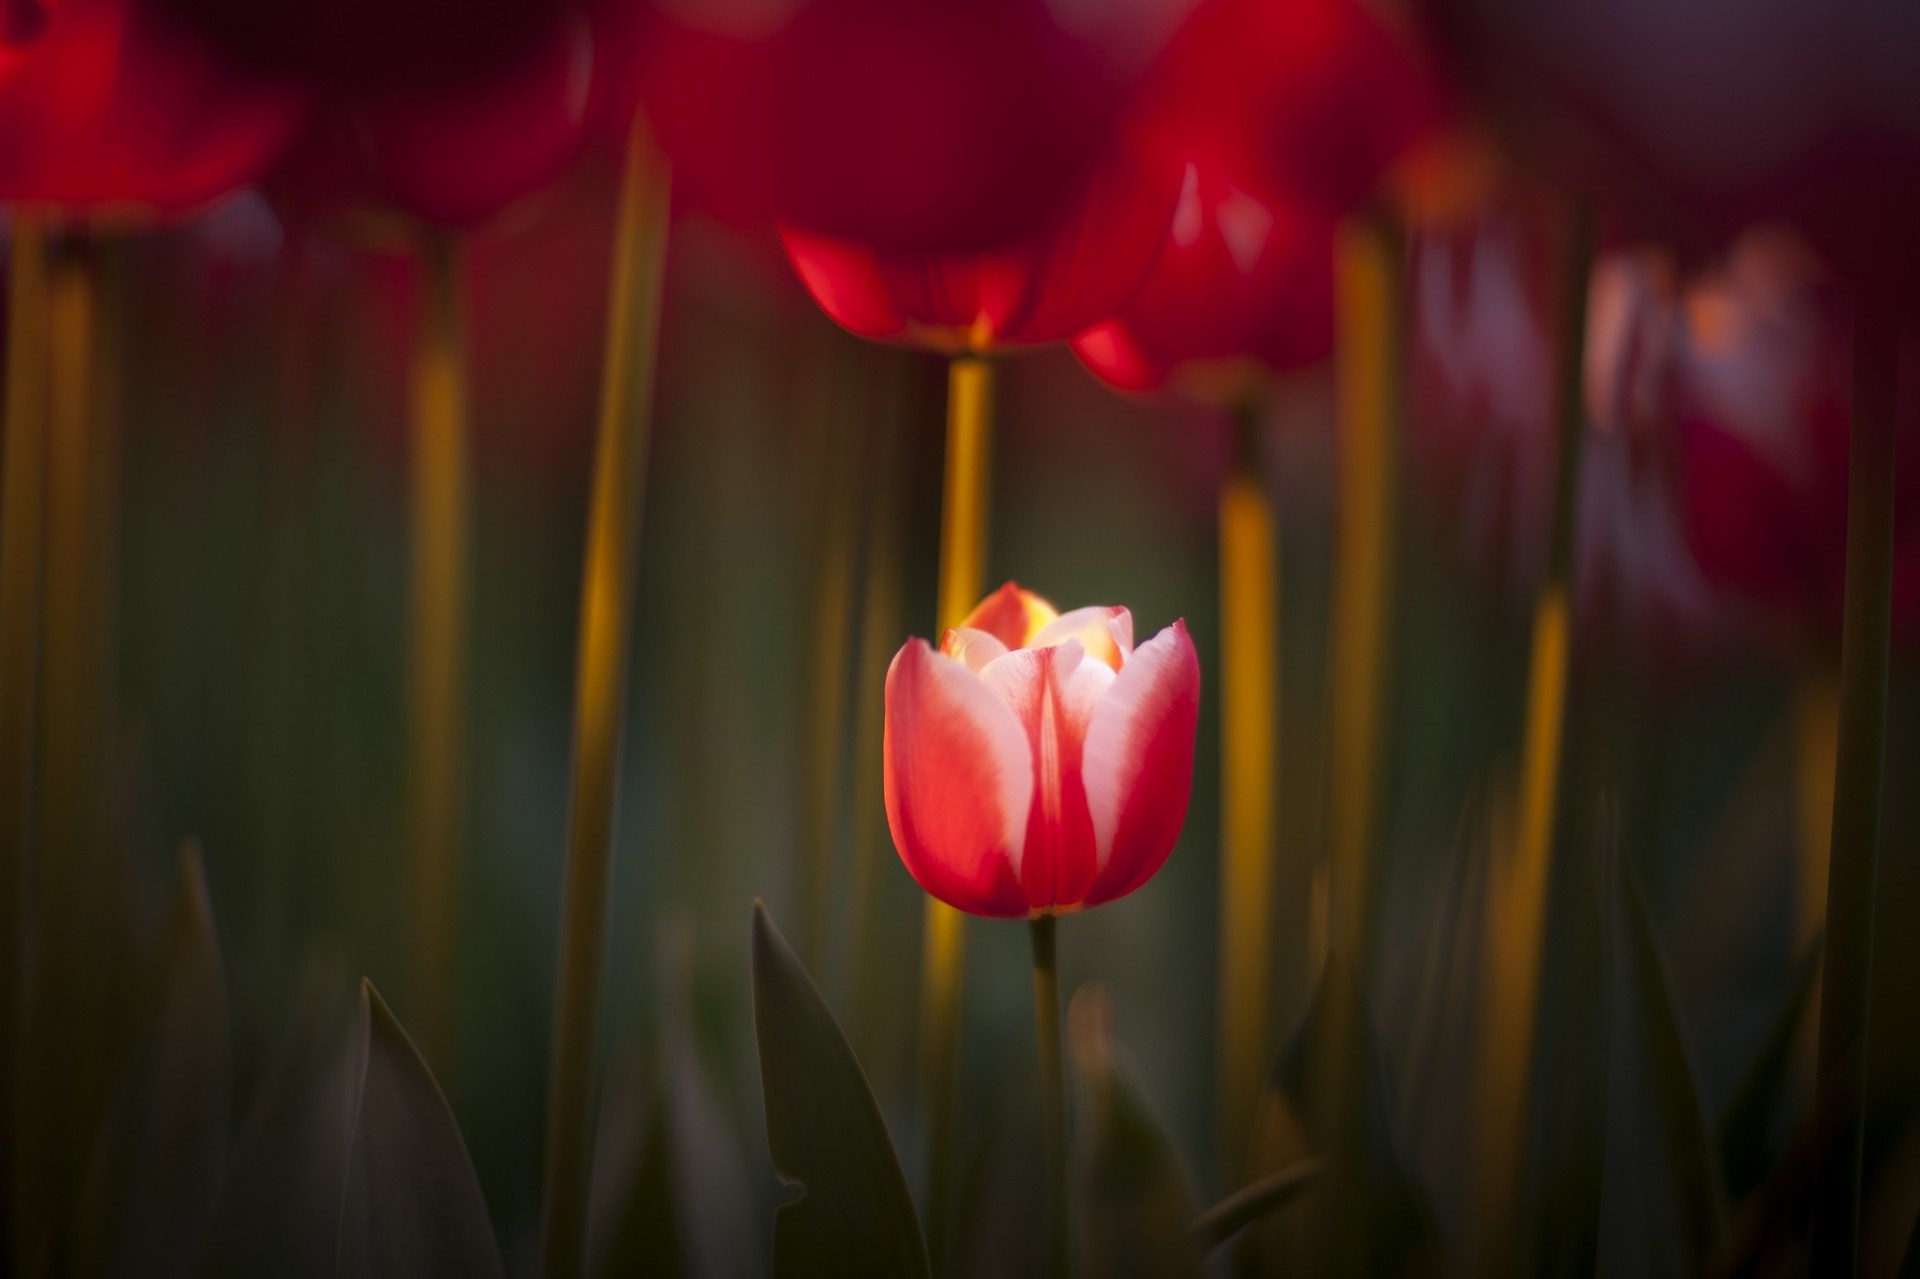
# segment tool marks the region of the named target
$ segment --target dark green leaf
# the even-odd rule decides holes
[[[927,1275],[928,1264],[923,1238],[902,1171],[866,1079],[822,996],[760,904],[755,902],[752,941],[754,1004],[769,1145],[775,1169],[783,1181],[803,1187],[802,1196],[776,1210],[773,1267],[777,1276],[876,1276],[893,1279]]]
[[[1439,1251],[1429,1208],[1398,1156],[1385,1073],[1361,990],[1348,964],[1336,953],[1328,954],[1315,995],[1304,1019],[1270,1073],[1251,1145],[1254,1180],[1317,1159],[1322,1169],[1293,1210],[1268,1216],[1241,1238],[1260,1272],[1330,1275],[1423,1273],[1438,1268]]]
[[[589,1249],[591,1274],[681,1274],[720,1276],[751,1273],[756,1268],[756,1220],[739,1141],[703,1068],[687,1015],[691,991],[691,933],[684,920],[671,920],[662,935],[660,1015],[653,1042],[658,1063],[650,1072],[636,1066],[617,1073],[602,1107],[601,1137],[597,1143]]]
[[[1103,991],[1091,986],[1076,993],[1069,1014],[1070,1042],[1078,1093],[1077,1115],[1082,1116],[1083,1183],[1080,1197],[1084,1221],[1085,1273],[1103,1276],[1201,1276],[1202,1250],[1193,1232],[1195,1207],[1171,1145],[1124,1073],[1116,1065],[1111,1037],[1109,1006]]]
[[[370,983],[363,980],[356,1088],[336,1261],[337,1275],[384,1276],[458,1275],[484,1279],[502,1272],[483,1194],[451,1110],[425,1062]]]
[[[159,979],[152,1026],[96,1144],[83,1201],[82,1220],[92,1224],[75,1239],[80,1268],[84,1273],[178,1275],[192,1273],[210,1226],[227,1155],[230,1097],[229,1002],[200,855],[191,846],[182,854],[175,897],[155,968]]]
[[[1601,850],[1609,868],[1610,1010],[1606,1135],[1596,1254],[1597,1273],[1643,1276],[1700,1274],[1717,1247],[1723,1226],[1718,1177],[1674,1013],[1665,966],[1631,867],[1609,841]]]
[[[269,1274],[289,1279],[323,1279],[333,1273],[357,1062],[356,1046],[344,1032],[348,1009],[341,972],[329,966],[318,966],[309,977],[290,1046],[254,1104],[233,1148],[204,1274],[240,1278]]]
[[[1773,1126],[1790,1073],[1795,1047],[1820,967],[1820,945],[1817,937],[1798,965],[1790,991],[1752,1063],[1748,1067],[1717,1128],[1715,1139],[1727,1195],[1735,1203],[1745,1200],[1764,1180],[1774,1157]]]

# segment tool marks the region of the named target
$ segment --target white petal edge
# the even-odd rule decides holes
[[[1191,641],[1171,624],[1134,652],[1095,711],[1083,746],[1082,773],[1095,837],[1096,873],[1104,871],[1110,860],[1120,818],[1129,792],[1143,767],[1145,744],[1133,741],[1139,720],[1165,695],[1165,684],[1184,679],[1183,669],[1191,662]]]

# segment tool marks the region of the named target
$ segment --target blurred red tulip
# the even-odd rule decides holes
[[[978,915],[1015,918],[1070,911],[1116,899],[1142,886],[1163,865],[1179,835],[1189,799],[1200,686],[1198,659],[1183,623],[1178,621],[1135,650],[1130,613],[1124,608],[1090,607],[1059,614],[1044,601],[1010,583],[988,598],[935,649],[922,640],[909,640],[890,665],[885,693],[884,794],[892,837],[908,870],[927,892],[958,909]]]
[[[1757,234],[1744,238],[1723,268],[1698,281],[1686,294],[1683,322],[1676,326],[1677,397],[1686,503],[1686,532],[1699,564],[1713,585],[1767,622],[1829,647],[1837,643],[1843,594],[1849,442],[1850,350],[1848,315],[1802,249],[1785,236]],[[1903,406],[1897,456],[1893,630],[1902,643],[1920,641],[1920,415],[1911,402]]]
[[[1431,513],[1472,564],[1518,599],[1529,597],[1546,566],[1558,445],[1547,276],[1542,247],[1527,231],[1527,221],[1511,209],[1474,227],[1419,237],[1413,248],[1409,471]],[[1604,255],[1591,275],[1585,359],[1587,426],[1581,471],[1576,578],[1583,617],[1614,619],[1634,631],[1676,642],[1706,640],[1713,617],[1712,600],[1685,542],[1672,396],[1672,270],[1664,256],[1644,250]]]
[[[1068,28],[1045,0],[974,0],[960,5],[921,0],[709,0],[646,11],[622,46],[654,126],[675,165],[677,186],[695,203],[731,222],[777,221],[812,234],[895,250],[972,250],[1024,234],[1070,202],[1102,152],[1140,60],[1118,45],[1141,6],[1089,10],[1079,16],[1102,19],[1093,32]]]
[[[156,23],[142,6],[129,0],[12,0],[0,29],[0,200],[93,209],[120,205],[132,210],[180,212],[198,208],[253,180],[276,158],[305,113],[304,95],[251,78],[204,46]]]
[[[430,223],[463,227],[488,220],[510,205],[551,185],[583,148],[590,135],[595,46],[592,28],[583,12],[563,14],[519,55],[482,79],[434,87],[330,93],[274,183],[276,200],[300,218],[323,221],[363,213],[401,213]]]
[[[1161,248],[1180,192],[1181,171],[1172,164],[1114,156],[1101,165],[1064,215],[1020,239],[982,251],[938,254],[884,249],[783,226],[782,237],[799,278],[829,317],[858,336],[913,344],[948,353],[1035,345],[1068,339],[1091,324],[1116,312],[1141,285]]]
[[[1096,375],[1122,390],[1146,391],[1163,385],[1185,366],[1187,386],[1241,382],[1239,369],[1218,367],[1250,362],[1285,371],[1318,362],[1331,353],[1333,337],[1332,224],[1324,214],[1240,189],[1197,162],[1189,166],[1168,237],[1144,286],[1117,314],[1080,333],[1073,341],[1074,352]]]
[[[1362,0],[1203,0],[1169,42],[1143,93],[1145,114],[1161,145],[1203,171],[1334,215],[1352,212],[1376,196],[1391,166],[1437,135],[1450,114],[1442,84],[1420,50],[1401,34],[1387,29]]]

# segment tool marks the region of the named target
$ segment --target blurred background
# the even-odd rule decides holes
[[[620,199],[621,129],[585,130],[540,180],[466,200],[459,177],[392,163],[339,183],[304,159],[316,136],[403,136],[335,105],[359,93],[384,105],[418,52],[472,41],[476,55],[443,81],[473,95],[557,19],[492,3],[472,15],[366,13],[381,53],[361,65],[214,1],[51,0],[50,15],[112,11],[196,36],[302,102],[300,126],[181,210],[45,176],[47,141],[22,124],[0,151],[10,253],[27,218],[48,231],[54,276],[85,262],[96,327],[80,479],[96,522],[42,576],[46,615],[75,563],[79,626],[48,621],[40,660],[39,732],[73,709],[75,771],[34,768],[32,855],[86,848],[73,918],[44,914],[24,935],[43,950],[59,928],[87,958],[68,993],[108,1024],[88,1072],[113,1096],[186,847],[198,849],[230,1005],[231,1119],[236,1134],[315,1024],[340,1026],[363,974],[413,1034],[456,1116],[509,1274],[534,1270],[567,826],[578,608]],[[1669,198],[1688,155],[1642,162],[1601,88],[1666,74],[1633,23],[1713,33],[1752,26],[1710,3],[1624,15],[1610,27],[1628,52],[1561,74],[1570,125],[1517,110],[1501,5],[1449,2],[1415,13],[1361,9],[1446,104],[1329,224],[1367,215],[1393,226],[1399,387],[1365,1000],[1380,1058],[1390,1142],[1428,1218],[1435,1271],[1470,1269],[1483,886],[1512,838],[1535,596],[1549,568],[1558,448],[1559,266],[1569,200],[1596,214],[1598,248],[1583,268],[1578,513],[1558,853],[1527,1123],[1529,1263],[1516,1270],[1622,1269],[1602,1246],[1610,1185],[1672,1165],[1664,1101],[1624,1099],[1604,1070],[1618,1041],[1615,857],[1643,890],[1648,923],[1712,1162],[1722,1178],[1719,1239],[1755,1228],[1751,1198],[1802,1139],[1814,1092],[1811,1016],[1805,1009],[1825,899],[1845,511],[1849,328],[1861,276],[1805,204],[1713,174],[1712,191]],[[618,759],[591,1249],[688,1273],[759,1273],[785,1197],[766,1150],[747,943],[759,897],[818,983],[865,1069],[915,1192],[926,1153],[918,1105],[922,894],[892,849],[880,800],[880,690],[888,662],[909,636],[934,637],[948,356],[929,325],[874,343],[823,315],[790,263],[776,228],[796,208],[850,241],[885,236],[799,199],[739,200],[680,119],[735,126],[694,97],[651,102],[678,186],[665,251],[624,745]],[[1199,1204],[1241,1180],[1221,1137],[1216,980],[1220,966],[1220,486],[1250,463],[1275,513],[1277,686],[1266,1056],[1306,1015],[1327,944],[1342,449],[1337,304],[1328,287],[1302,289],[1314,339],[1256,375],[1115,390],[1060,340],[998,350],[985,583],[1014,580],[1065,607],[1124,604],[1144,635],[1184,618],[1205,674],[1191,811],[1167,868],[1140,891],[1059,926],[1063,989],[1099,982],[1110,998],[1112,1043]],[[1900,344],[1898,547],[1876,894],[1862,1272],[1893,1273],[1920,1208],[1920,473],[1912,378]],[[437,270],[455,281],[469,481],[461,702],[444,1000],[421,972],[410,768],[417,343],[431,330]],[[952,1273],[1036,1273],[1040,1211],[1028,941],[1018,924],[984,920],[969,935],[957,1153],[967,1222]],[[1129,116],[1188,6],[997,4],[1056,25],[1125,71],[1098,123],[1063,126],[1060,148]],[[621,1194],[666,1160],[675,1226],[635,1254]],[[981,83],[1015,117],[1072,114],[1051,100],[1057,66]],[[1784,1030],[1785,1074],[1762,1098],[1758,1153],[1720,1143]],[[764,39],[806,4],[678,13],[668,20]],[[21,38],[0,61],[0,121],[30,120]],[[1906,156],[1906,102],[1860,135]],[[1330,53],[1302,63],[1352,94],[1373,83]],[[504,164],[518,134],[483,122],[476,154]],[[924,220],[887,253],[965,237]],[[990,255],[1015,229],[987,229],[954,252]]]

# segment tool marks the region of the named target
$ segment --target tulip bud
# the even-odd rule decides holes
[[[1182,827],[1189,798],[1200,685],[1197,652],[1179,620],[1136,649],[1126,608],[1092,606],[1060,614],[1049,603],[1009,582],[983,602],[935,648],[922,639],[909,640],[890,665],[885,694],[884,794],[890,829],[904,865],[926,891],[963,912],[1017,919],[1070,911],[1116,899],[1142,886],[1164,863]]]

